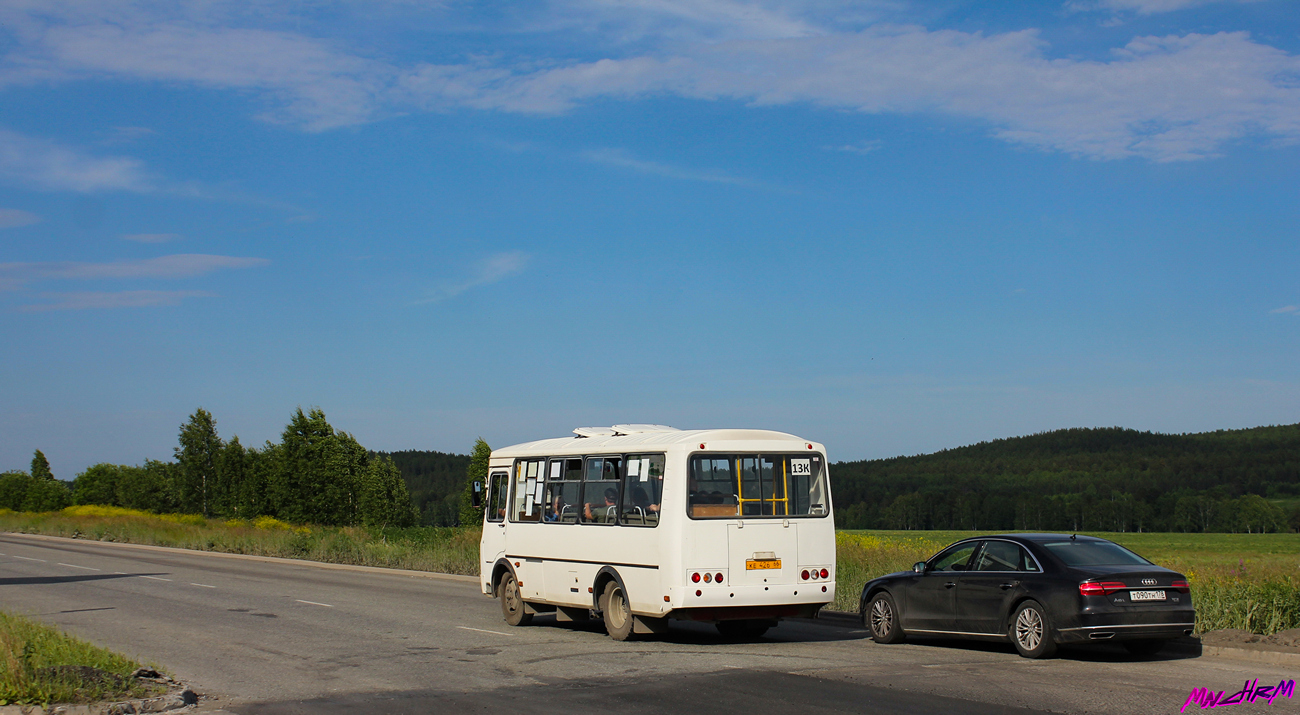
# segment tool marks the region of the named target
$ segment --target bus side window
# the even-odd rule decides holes
[[[569,459],[550,461],[544,497],[543,521],[550,523],[576,523],[581,508],[580,497],[581,483],[572,477],[575,471],[577,476],[581,476],[581,460]],[[566,464],[571,465],[576,462],[576,470],[566,470]]]
[[[507,494],[508,476],[504,471],[491,474],[489,481],[489,496],[486,507],[486,520],[490,522],[500,522],[504,520],[507,503]]]
[[[516,522],[537,522],[542,520],[542,504],[538,496],[544,485],[541,481],[544,477],[545,460],[518,461],[515,466],[516,474],[511,505],[510,520]]]
[[[656,526],[659,519],[662,491],[662,483],[665,461],[665,455],[629,455],[626,460],[625,472],[620,513],[620,523],[633,526]]]
[[[620,457],[605,457],[603,458],[588,458],[587,462],[586,479],[583,485],[583,508],[582,523],[616,524],[618,520],[619,482],[622,461]]]

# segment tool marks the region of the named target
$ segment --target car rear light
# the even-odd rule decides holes
[[[712,575],[709,573],[704,573],[703,578],[706,583],[710,583],[712,580]]]
[[[722,583],[723,579],[723,574],[720,572],[715,575],[715,582],[718,583]]]
[[[1082,582],[1079,586],[1079,593],[1085,596],[1108,595],[1111,593],[1129,588],[1123,582]]]
[[[1183,580],[1175,580],[1170,585],[1170,589],[1185,593],[1190,593],[1190,587],[1187,581]]]
[[[829,571],[824,568],[820,570],[820,576],[823,580],[829,577]]]
[[[695,583],[699,583],[701,579],[701,575],[697,572],[691,575],[691,580]]]
[[[810,574],[808,570],[803,570],[801,573],[801,579],[804,580],[809,580],[810,576]]]

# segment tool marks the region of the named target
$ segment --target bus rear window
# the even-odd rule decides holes
[[[702,455],[691,456],[688,513],[691,518],[752,518],[798,516],[820,516],[828,514],[823,461],[819,454],[775,454]]]

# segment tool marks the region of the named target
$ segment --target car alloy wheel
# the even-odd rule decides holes
[[[1015,612],[1008,634],[1020,655],[1027,658],[1043,658],[1051,656],[1057,650],[1048,618],[1040,604],[1031,600],[1021,604]]]
[[[878,593],[872,598],[866,610],[865,624],[870,631],[874,640],[879,643],[890,644],[899,642],[903,640],[904,634],[899,626],[898,613],[891,596],[887,593]]]

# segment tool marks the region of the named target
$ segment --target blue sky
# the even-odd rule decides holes
[[[480,434],[494,446],[565,434],[574,427],[629,422],[774,428],[825,442],[834,460],[897,456],[1063,427],[1113,426],[1176,432],[1300,422],[1300,13],[1294,0],[1077,0],[1033,3],[668,0],[471,3],[0,1],[0,468],[24,468],[39,447],[64,479],[95,463],[169,458],[180,424],[200,405],[248,446],[276,439],[294,408],[316,406],[371,449],[466,451]]]

